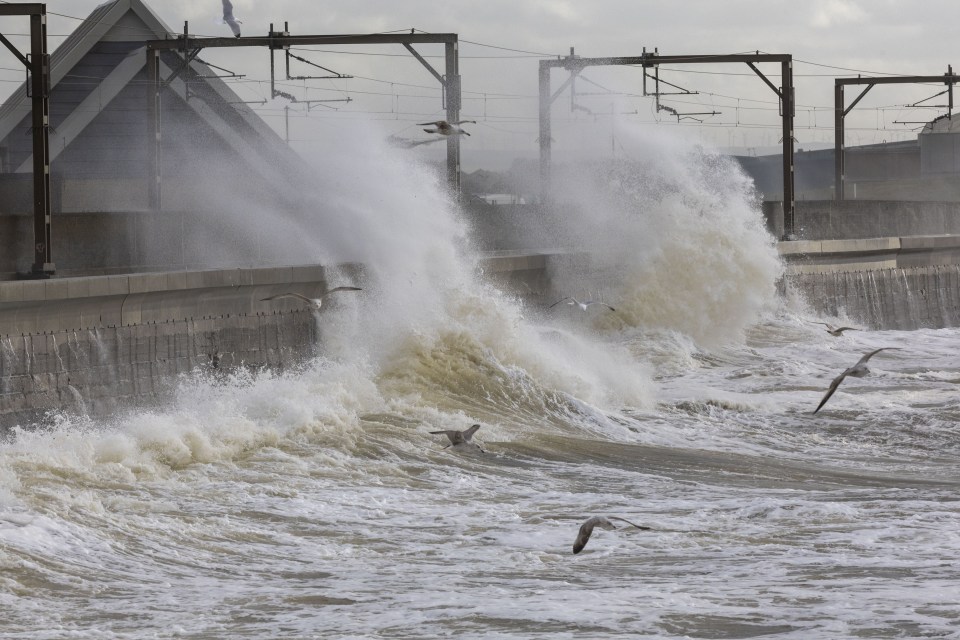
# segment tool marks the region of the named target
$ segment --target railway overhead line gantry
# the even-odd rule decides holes
[[[541,191],[543,200],[549,198],[551,163],[551,105],[567,87],[571,85],[582,70],[588,67],[620,65],[642,67],[645,73],[647,68],[655,68],[662,64],[677,65],[729,63],[746,63],[780,98],[780,110],[782,118],[784,239],[795,238],[794,138],[795,94],[793,81],[792,56],[788,54],[760,54],[698,55],[663,55],[644,51],[641,56],[627,57],[597,57],[591,58],[572,55],[554,59],[541,60],[539,68],[539,95],[540,103],[539,124]],[[762,63],[779,63],[781,67],[781,82],[779,87],[769,80],[756,65]],[[551,92],[551,72],[554,67],[569,70],[570,76],[556,91]]]

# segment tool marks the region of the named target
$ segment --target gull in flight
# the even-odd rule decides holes
[[[861,378],[869,374],[870,372],[866,365],[867,361],[873,356],[881,351],[891,349],[899,349],[887,347],[877,349],[866,354],[854,365],[845,370],[833,380],[819,404],[813,413],[817,413],[835,392],[839,386],[847,376],[851,376]]]
[[[614,530],[618,528],[609,520],[616,520],[624,522],[640,530],[651,530],[650,527],[638,525],[622,518],[612,516],[608,517],[600,516],[594,516],[587,519],[581,526],[573,546],[573,553],[577,554],[583,550],[590,538],[595,527],[599,527],[606,530]]]
[[[835,337],[839,337],[842,336],[843,332],[849,330],[860,330],[852,327],[835,327],[832,325],[827,323],[814,321],[814,323],[824,325],[826,328],[827,333]]]
[[[277,294],[260,300],[262,301],[270,301],[286,297],[296,298],[310,304],[315,310],[319,311],[322,305],[322,300],[334,292],[345,291],[359,291],[363,289],[350,286],[340,286],[323,293],[319,298],[310,298],[294,292],[288,292]]]
[[[229,25],[236,38],[240,38],[241,33],[240,25],[241,21],[234,19],[232,2],[229,0],[222,0],[223,12],[223,22]]]
[[[551,308],[565,301],[571,306],[578,306],[582,311],[586,311],[590,305],[602,305],[612,311],[616,311],[613,307],[603,302],[590,300],[581,302],[572,297],[568,296],[563,298],[552,304],[547,308]]]
[[[455,446],[470,443],[474,434],[481,426],[480,424],[474,424],[467,429],[462,431],[458,430],[442,430],[428,432],[436,435],[441,434],[446,435],[451,443],[442,448],[446,449],[451,446]],[[480,446],[473,443],[480,451],[485,452]]]
[[[433,126],[433,129],[423,129],[428,133],[436,133],[444,136],[457,135],[471,135],[458,126],[465,123],[471,123],[476,124],[476,121],[462,120],[451,124],[444,120],[434,122],[418,123],[418,126]]]

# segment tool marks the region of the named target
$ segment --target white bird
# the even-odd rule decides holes
[[[640,530],[652,530],[649,527],[638,525],[622,518],[616,517],[593,516],[587,519],[581,526],[577,536],[573,545],[573,553],[577,554],[584,549],[592,534],[595,527],[599,527],[606,530],[614,530],[618,528],[609,520],[616,520],[624,522]]]
[[[466,430],[442,430],[428,432],[436,435],[441,434],[446,435],[451,443],[442,448],[446,449],[451,446],[455,446],[470,443],[474,434],[481,426],[480,424],[474,424]],[[480,450],[486,452],[478,445],[474,445]]]
[[[826,332],[835,337],[839,337],[842,336],[843,332],[849,330],[860,330],[852,327],[834,327],[833,325],[823,322],[813,321],[814,323],[824,325],[826,328]]]
[[[290,297],[298,299],[308,303],[316,310],[320,310],[323,299],[335,292],[344,291],[359,291],[363,289],[349,286],[342,286],[330,290],[324,293],[318,298],[312,298],[293,292],[285,292],[261,299],[261,301],[270,301],[286,297]]]
[[[457,135],[471,135],[458,126],[465,123],[471,123],[476,124],[476,121],[462,120],[451,124],[444,120],[434,122],[418,123],[418,126],[432,126],[436,128],[423,130],[428,133],[436,133],[444,136]]]
[[[547,308],[551,308],[565,301],[571,306],[578,306],[582,311],[586,311],[591,305],[601,305],[606,307],[612,311],[616,311],[613,307],[603,302],[590,300],[581,302],[572,297],[568,296],[563,298],[552,304]]]
[[[848,368],[833,380],[826,393],[813,413],[816,414],[835,392],[839,386],[847,376],[851,376],[861,378],[869,374],[870,372],[866,365],[867,361],[874,355],[884,350],[899,349],[890,347],[877,349],[866,354],[854,365]]]
[[[233,8],[231,0],[222,0],[223,12],[223,22],[229,25],[236,38],[239,38],[241,34],[241,30],[239,25],[243,22],[236,19],[233,14]]]

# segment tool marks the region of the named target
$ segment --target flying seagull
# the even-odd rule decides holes
[[[835,392],[839,386],[847,376],[851,376],[861,378],[869,374],[870,372],[866,365],[867,361],[873,356],[881,351],[895,348],[886,347],[877,349],[866,354],[854,365],[845,370],[833,380],[824,396],[813,413],[817,413]]]
[[[240,23],[242,22],[234,18],[232,2],[229,0],[222,0],[223,12],[223,22],[229,25],[236,38],[239,38],[241,34]]]
[[[451,124],[444,120],[434,122],[418,123],[418,126],[432,126],[436,128],[423,130],[428,133],[436,133],[444,136],[457,135],[471,135],[458,126],[465,123],[471,123],[476,124],[476,121],[462,120]]]
[[[467,429],[462,431],[458,430],[442,430],[428,432],[432,434],[442,434],[447,436],[451,443],[447,445],[443,449],[453,446],[471,443],[473,435],[481,426],[480,424],[474,424]],[[477,445],[473,445],[479,449],[485,453],[485,451]]]
[[[612,311],[616,311],[613,307],[603,302],[590,300],[581,302],[572,297],[568,296],[563,298],[552,304],[547,308],[551,308],[565,301],[571,306],[578,306],[581,310],[586,311],[590,305],[601,305],[606,307]]]
[[[594,528],[598,526],[603,529],[608,530],[614,530],[618,528],[609,520],[616,520],[624,522],[640,530],[650,530],[650,527],[638,525],[622,518],[612,516],[608,517],[600,516],[594,516],[587,519],[581,526],[573,546],[573,553],[577,554],[583,550],[592,535]]]
[[[294,292],[288,292],[277,294],[260,300],[262,301],[270,301],[281,298],[290,297],[298,299],[308,303],[316,310],[320,310],[324,298],[335,292],[344,291],[359,291],[363,289],[349,286],[340,286],[325,292],[318,298],[310,298]]]
[[[839,337],[842,336],[843,332],[849,330],[860,330],[852,327],[835,327],[827,323],[814,321],[814,323],[824,325],[826,328],[826,332],[835,337]]]

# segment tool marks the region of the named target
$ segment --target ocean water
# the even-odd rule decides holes
[[[384,179],[359,191],[343,177],[351,223],[324,229],[332,237],[369,227],[368,242],[330,242],[325,259],[362,259],[370,268],[363,292],[323,310],[318,356],[286,372],[191,373],[161,409],[120,412],[107,418],[65,414],[16,430],[0,447],[0,638],[612,638],[960,638],[960,417],[958,329],[853,332],[831,338],[811,315],[800,300],[778,299],[775,285],[782,269],[743,177],[707,150],[644,137],[628,161],[602,170],[582,189],[591,207],[575,220],[550,221],[578,234],[594,262],[554,273],[555,294],[600,297],[617,311],[526,302],[494,288],[477,272],[468,226],[423,169],[378,153]],[[584,551],[574,556],[571,548],[580,524],[591,515],[615,515],[652,528],[597,530]],[[848,378],[820,412],[811,414],[832,379],[866,352],[880,347],[867,378]],[[467,427],[480,423],[474,446],[449,447],[433,430]],[[385,200],[395,217],[382,221]]]

